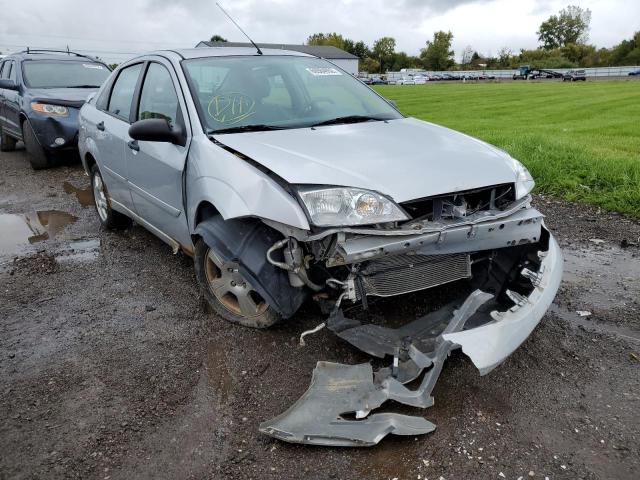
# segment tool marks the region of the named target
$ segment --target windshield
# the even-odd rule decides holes
[[[374,92],[350,75],[324,60],[310,57],[286,56],[244,56],[240,57],[210,57],[183,61],[185,71],[190,81],[192,94],[199,107],[201,118],[209,133],[282,128],[298,128],[324,124],[396,119],[403,117],[396,110]]]
[[[36,88],[99,88],[110,73],[107,67],[101,64],[92,62],[88,59],[84,61],[68,61],[46,60],[27,61],[23,62],[23,74],[25,78],[25,82],[29,87]]]

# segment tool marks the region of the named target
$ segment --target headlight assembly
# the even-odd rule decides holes
[[[408,220],[406,214],[391,200],[378,193],[362,189],[345,187],[333,187],[325,188],[303,187],[298,192],[312,223],[317,226],[346,226],[363,225]]]
[[[512,159],[516,176],[515,188],[516,200],[521,199],[532,191],[535,185],[535,182],[527,168],[521,163],[518,160]]]
[[[64,117],[68,116],[69,112],[68,108],[64,106],[48,104],[44,103],[36,102],[31,102],[31,108],[36,112],[46,115]]]

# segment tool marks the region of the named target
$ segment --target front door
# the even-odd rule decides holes
[[[127,162],[129,185],[136,213],[146,221],[183,245],[191,244],[183,202],[182,177],[190,140],[190,132],[185,146],[177,145],[166,142],[134,141],[129,141],[127,147]],[[188,120],[183,117],[184,105],[177,95],[175,86],[177,79],[171,65],[158,60],[149,63],[142,85],[135,120],[158,118],[165,119],[173,127],[189,133]]]
[[[128,132],[131,120],[134,95],[144,64],[139,63],[122,69],[113,85],[106,110],[99,115],[95,126],[96,130],[94,136],[100,156],[102,174],[111,198],[130,210],[134,209],[128,184],[127,171],[127,150],[126,143],[129,139]]]

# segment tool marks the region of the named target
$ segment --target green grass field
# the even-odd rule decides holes
[[[375,87],[382,95],[397,102],[399,109],[407,115],[440,124],[472,135],[504,149],[527,166],[536,180],[536,191],[572,200],[594,204],[607,209],[640,217],[640,81],[599,81],[568,83],[550,80],[545,82],[516,82],[473,84],[434,84],[411,86],[387,86]]]

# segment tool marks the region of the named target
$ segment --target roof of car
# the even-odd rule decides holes
[[[84,62],[93,61],[103,63],[101,60],[88,56],[77,55],[72,52],[69,54],[65,52],[25,52],[18,52],[7,55],[7,58],[11,57],[11,58],[23,60],[49,60],[72,61],[86,61]]]
[[[357,59],[358,57],[339,48],[329,45],[311,45],[289,44],[267,43],[258,43],[258,46],[262,49],[284,50],[298,52],[328,59]],[[219,47],[228,48],[237,48],[242,47],[249,48],[253,48],[250,43],[242,42],[220,42],[200,41],[196,47],[197,48],[210,47],[215,48]]]
[[[257,50],[253,47],[212,47],[208,48],[198,48],[182,49],[168,50],[149,53],[149,55],[158,54],[170,54],[177,55],[185,59],[201,58],[221,56],[254,56],[258,55]],[[293,51],[277,49],[260,48],[264,55],[311,56],[304,53]]]

